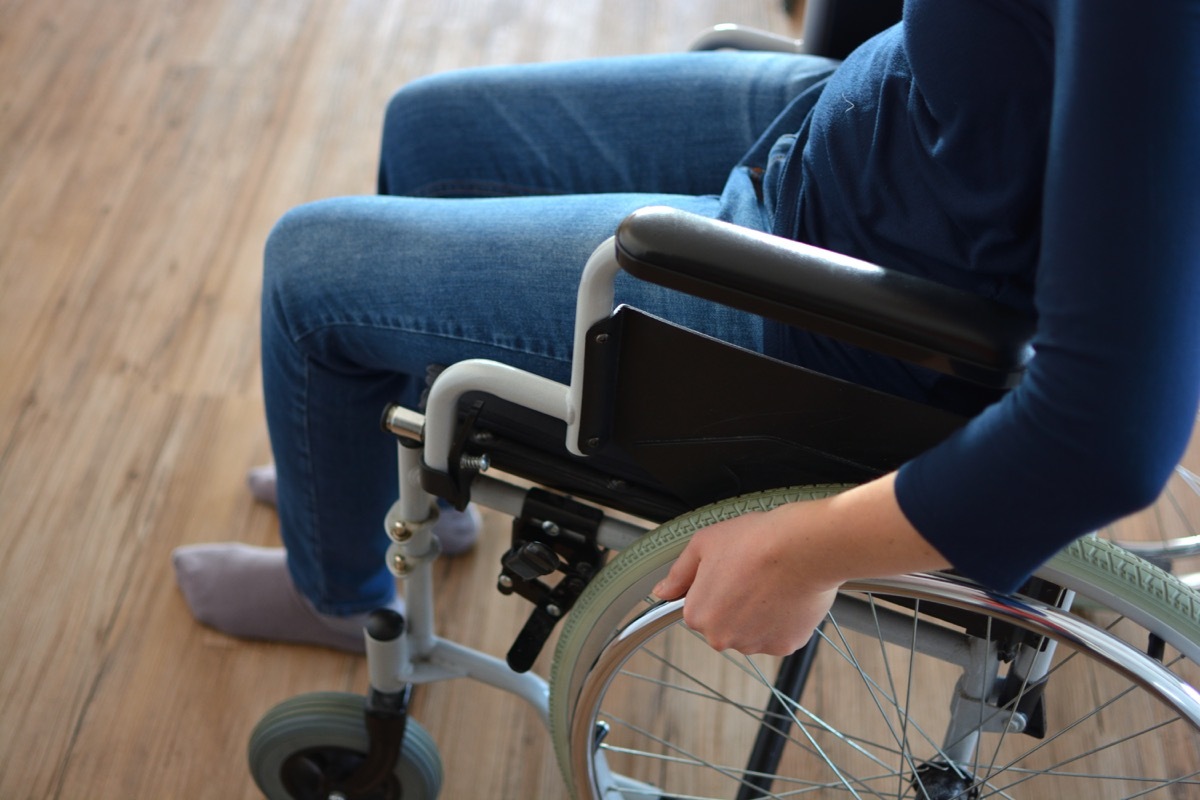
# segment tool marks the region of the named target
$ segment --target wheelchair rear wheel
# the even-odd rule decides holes
[[[337,795],[337,785],[354,771],[364,759],[368,749],[368,736],[363,716],[365,697],[356,694],[335,692],[318,692],[293,697],[277,705],[261,719],[251,736],[248,755],[252,774],[260,790],[271,800],[323,800]],[[402,797],[406,800],[435,800],[441,788],[443,774],[441,760],[435,744],[427,731],[410,718],[406,724],[402,750],[389,786],[371,795],[372,800],[389,800]]]
[[[1001,598],[950,575],[913,576],[847,585],[808,652],[807,679],[784,688],[777,675],[795,673],[796,657],[787,660],[714,652],[682,623],[681,603],[651,604],[647,597],[697,527],[728,516],[829,493],[822,488],[765,493],[709,507],[669,523],[628,548],[593,581],[565,623],[551,679],[551,725],[560,765],[575,797],[887,797],[891,798],[1174,797],[1200,792],[1200,682],[1195,659],[1200,647],[1200,596],[1173,578],[1101,541],[1078,542],[1048,565],[1049,581],[1022,597]],[[1088,619],[1058,609],[1069,600],[1062,587],[1090,597]]]

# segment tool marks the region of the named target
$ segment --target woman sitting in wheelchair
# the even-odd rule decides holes
[[[1154,501],[1188,442],[1200,384],[1200,3],[1182,0],[1137,4],[1088,0],[908,0],[902,21],[864,43],[841,63],[814,56],[751,52],[709,52],[469,70],[425,78],[397,92],[386,110],[377,196],[334,199],[297,208],[280,219],[267,244],[262,315],[263,373],[284,550],[225,544],[180,548],[174,559],[181,590],[197,619],[231,635],[360,649],[364,613],[398,602],[378,526],[396,494],[395,446],[375,425],[380,408],[396,399],[416,408],[428,366],[484,357],[564,382],[569,376],[575,290],[588,255],[639,207],[664,205],[846,254],[992,299],[1036,321],[1033,356],[1020,385],[980,406],[966,426],[890,474],[832,497],[742,517],[700,531],[654,593],[665,599],[687,596],[685,618],[714,648],[785,654],[806,642],[844,580],[952,567],[991,589],[1009,592],[1066,543]],[[946,389],[943,375],[623,277],[616,299],[731,343],[908,399],[931,403]],[[439,525],[446,540],[469,541],[475,519],[449,513]]]

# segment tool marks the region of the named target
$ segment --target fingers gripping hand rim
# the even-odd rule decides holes
[[[833,496],[853,487],[848,484],[826,484],[786,488],[749,494],[703,507],[661,525],[624,550],[596,575],[565,620],[551,669],[550,711],[555,744],[559,750],[560,765],[566,763],[567,732],[570,728],[572,710],[588,668],[633,610],[649,608],[658,599],[649,596],[654,586],[664,579],[696,531],[748,513],[768,511],[788,503],[809,501]]]

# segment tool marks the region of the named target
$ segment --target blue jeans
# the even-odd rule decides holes
[[[777,54],[703,53],[469,70],[423,79],[399,91],[388,106],[383,134],[378,196],[335,199],[299,207],[282,217],[267,241],[262,315],[263,370],[268,424],[277,465],[279,513],[292,576],[298,588],[323,612],[349,615],[391,600],[395,584],[383,565],[383,518],[397,487],[394,441],[378,429],[378,415],[388,402],[416,403],[428,364],[446,365],[468,358],[489,358],[566,382],[569,370],[576,283],[586,259],[628,213],[646,205],[663,204],[769,231],[772,225],[771,167],[786,150],[799,126],[793,100],[822,83],[835,65],[822,59]],[[623,277],[617,285],[617,299],[745,347],[763,348],[763,320]]]

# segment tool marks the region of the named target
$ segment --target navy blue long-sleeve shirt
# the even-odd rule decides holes
[[[1071,540],[1153,501],[1187,444],[1200,390],[1200,0],[907,0],[904,21],[856,50],[829,79],[807,122],[803,148],[790,159],[781,186],[796,198],[782,231],[795,238],[977,292],[1036,315],[1035,355],[1021,384],[946,441],[901,468],[896,492],[903,511],[927,540],[964,573],[999,590],[1013,589],[1039,564]]]

